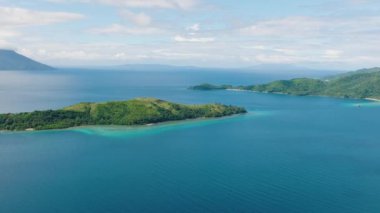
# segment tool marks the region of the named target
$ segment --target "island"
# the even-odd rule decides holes
[[[20,54],[19,54],[13,50],[1,49],[0,50],[0,70],[38,70],[42,71],[49,70],[54,70],[54,68],[36,61]]]
[[[190,87],[190,89],[195,90],[223,90],[237,88],[230,85],[215,85],[207,83],[203,83],[205,84],[202,84]]]
[[[56,110],[36,111],[32,112],[0,114],[0,130],[16,131],[19,130],[36,130],[59,129],[88,125],[139,125],[150,124],[168,121],[174,121],[201,118],[214,118],[246,113],[247,111],[241,107],[218,104],[188,105],[175,103],[153,98],[137,98],[132,100],[122,101],[118,101],[99,103],[81,103],[60,109]]]
[[[275,93],[292,95],[303,96],[327,96],[345,98],[365,99],[380,100],[380,68],[372,68],[370,69],[364,69],[356,71],[328,77],[323,79],[299,78],[288,80],[281,80],[275,81],[265,84],[243,86],[223,85],[219,86],[210,84],[203,84],[191,87],[188,89],[199,90],[226,90],[230,89],[251,91],[267,93]]]

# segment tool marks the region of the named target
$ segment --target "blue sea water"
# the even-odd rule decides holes
[[[137,72],[72,70],[48,72],[0,72],[0,113],[27,111],[42,109],[58,108],[83,101],[123,100],[138,97],[155,97],[182,103],[203,103],[216,102],[247,107],[249,114],[219,119],[176,122],[144,127],[87,127],[53,131],[0,133],[0,212],[11,213],[92,212],[262,212],[301,213],[309,212],[380,213],[380,104],[368,101],[339,99],[320,97],[302,97],[230,91],[197,91],[187,90],[188,86],[205,82],[237,85],[266,82],[282,76],[219,72]]]

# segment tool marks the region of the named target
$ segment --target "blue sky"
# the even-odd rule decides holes
[[[380,66],[380,0],[316,0],[312,1],[296,0],[243,0],[239,1],[225,0],[32,0],[0,0],[0,48],[12,48],[21,53],[49,64],[58,66],[95,65],[111,65],[133,63],[151,63],[221,67],[242,67],[260,64],[294,64],[311,68],[346,69]]]

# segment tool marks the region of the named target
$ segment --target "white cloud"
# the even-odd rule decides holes
[[[43,0],[50,3],[79,3],[77,2],[82,3],[88,3],[92,0]]]
[[[348,0],[350,3],[355,4],[365,4],[371,2],[371,0]]]
[[[319,30],[323,27],[324,23],[320,20],[315,18],[307,17],[286,17],[288,18],[269,20],[259,21],[252,25],[241,29],[240,30],[243,34],[255,36],[292,36],[303,35],[301,36],[309,35],[313,35]]]
[[[260,20],[255,22],[251,25],[237,30],[241,40],[245,40],[246,46],[243,42],[239,45],[245,57],[240,60],[263,63],[285,63],[324,64],[327,66],[333,64],[339,64],[342,66],[349,66],[355,64],[368,63],[364,66],[376,66],[380,58],[380,51],[377,47],[380,45],[380,41],[376,38],[380,37],[380,16],[365,16],[346,17],[333,17],[329,16],[317,17],[311,17],[301,16],[280,18],[282,19]]]
[[[195,24],[189,26],[184,29],[187,31],[188,31],[185,36],[181,35],[177,35],[173,37],[173,40],[177,42],[182,42],[201,43],[208,43],[213,42],[216,40],[215,37],[211,36],[205,35],[201,32],[200,33],[201,28],[199,23],[195,23]]]
[[[33,10],[16,7],[0,7],[0,47],[4,48],[4,47],[8,48],[14,46],[14,43],[18,44],[18,42],[11,42],[11,40],[15,40],[23,35],[23,31],[26,27],[47,25],[76,20],[84,18],[84,16],[80,14],[75,13],[59,12],[50,12]]]
[[[244,46],[246,47],[243,46],[242,48],[249,48],[257,50],[267,50],[269,47],[262,45],[256,45],[252,46]]]
[[[20,35],[20,33],[16,32],[16,31],[5,28],[1,29],[0,30],[0,39],[3,38],[3,39],[15,37]]]
[[[158,8],[175,9],[175,8],[180,9],[189,9],[195,6],[197,2],[195,1],[197,0],[98,0],[98,2],[112,5],[117,6],[125,7],[146,8],[154,8],[154,7]]]
[[[199,4],[198,0],[44,0],[53,3],[98,3],[105,4],[113,6],[128,8],[153,8],[174,9],[182,9],[187,10],[192,8]]]
[[[192,31],[196,32],[200,30],[200,25],[201,24],[197,23],[195,24],[194,24],[190,26],[189,26],[185,29],[188,31]]]
[[[75,20],[84,18],[84,16],[80,14],[75,13],[59,12],[52,12],[38,11],[21,8],[13,7],[0,7],[0,25],[3,27],[12,27],[45,25]]]
[[[128,10],[122,10],[120,13],[120,15],[133,23],[140,26],[147,26],[151,24],[152,20],[150,16],[146,14],[141,12],[142,13],[134,13]]]
[[[259,54],[255,56],[254,59],[255,62],[267,64],[267,63],[272,64],[288,64],[293,63],[302,62],[303,59],[300,57],[293,57],[277,54]]]
[[[367,33],[373,30],[380,30],[380,16],[371,16],[347,18],[315,17],[299,16],[301,17],[286,17],[288,18],[259,21],[248,27],[241,28],[240,31],[243,35],[255,36],[294,37],[300,37],[309,38],[321,36],[333,37],[347,34],[347,36],[354,34]]]
[[[13,45],[12,44],[9,40],[10,39],[15,38],[21,35],[20,33],[12,29],[7,29],[6,27],[1,29],[0,30],[0,48],[12,48]]]
[[[327,51],[326,49],[323,57],[329,59],[334,59],[332,60],[338,59],[340,58],[343,52],[343,51],[332,49],[328,49]]]
[[[47,48],[46,49],[38,48],[33,50],[25,48],[18,49],[18,50],[21,54],[30,55],[35,55],[35,57],[41,58],[47,58],[51,60],[75,60],[88,61],[97,60],[101,59],[101,55],[100,53],[86,50],[74,49],[69,49],[62,47],[61,48],[53,51],[51,49]]]
[[[244,27],[240,27],[245,17],[240,20],[227,20],[229,17],[220,17],[220,13],[213,17],[208,16],[209,8],[202,9],[193,14],[161,9],[187,10],[197,6],[197,1],[188,0],[48,0],[47,1],[74,3],[80,2],[96,4],[93,9],[101,10],[106,5],[111,5],[104,14],[96,14],[90,19],[83,20],[81,26],[92,26],[88,33],[82,34],[78,31],[77,24],[74,29],[67,26],[59,29],[64,33],[52,38],[51,28],[45,28],[41,31],[28,27],[33,26],[52,24],[83,18],[82,15],[73,13],[36,11],[19,8],[4,9],[0,6],[0,46],[8,46],[25,47],[25,53],[35,58],[43,61],[48,60],[50,64],[104,64],[111,63],[115,64],[145,62],[196,64],[201,63],[219,66],[230,64],[237,66],[242,66],[259,63],[296,63],[302,65],[326,64],[326,68],[332,64],[341,64],[341,66],[361,65],[370,66],[378,64],[380,60],[380,16],[374,13],[358,14],[351,16],[325,12],[323,16],[294,16],[261,20],[257,19]],[[103,39],[108,42],[112,38],[118,44],[93,44]],[[361,0],[345,0],[349,5],[353,2],[358,4],[366,2]],[[116,35],[124,37],[102,37],[97,35]],[[28,32],[30,36],[20,36]],[[77,43],[68,44],[72,40]],[[184,26],[180,23],[190,23]],[[139,35],[145,36],[140,40]],[[112,12],[116,14],[110,16]]]
[[[114,58],[117,60],[136,60],[147,59],[151,58],[149,56],[145,54],[131,55],[130,53],[126,52],[118,52],[113,55],[113,59]]]
[[[163,33],[164,31],[160,29],[152,27],[134,27],[136,28],[129,27],[119,24],[113,24],[111,25],[106,27],[100,28],[95,28],[90,30],[90,32],[97,34],[112,35],[150,35],[154,34]]]
[[[194,42],[203,43],[214,42],[215,40],[215,38],[213,37],[186,37],[178,35],[174,37],[174,40],[178,42]]]
[[[257,45],[247,46],[241,46],[241,48],[246,49],[250,49],[258,51],[262,51],[271,52],[281,53],[285,54],[290,55],[296,54],[298,51],[292,48],[274,47],[273,46],[259,45],[255,44]]]

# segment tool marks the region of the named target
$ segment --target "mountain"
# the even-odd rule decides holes
[[[257,65],[243,68],[245,69],[255,71],[270,71],[274,72],[289,71],[313,71],[313,69],[298,66],[290,64],[259,64]]]
[[[190,89],[200,90],[235,89],[246,90],[270,93],[278,93],[294,95],[300,95],[304,96],[308,95],[323,96],[328,96],[346,98],[355,98],[362,99],[367,98],[376,99],[380,99],[380,72],[379,68],[373,68],[371,69],[364,69],[336,76],[327,80],[307,78],[299,78],[288,80],[283,80],[275,81],[265,84],[245,86],[235,86],[225,85],[219,86],[208,84],[204,84],[192,87]]]
[[[6,114],[0,114],[0,130],[26,130],[31,129],[35,130],[54,129],[60,129],[85,125],[139,125],[162,122],[180,120],[200,118],[213,118],[237,114],[246,113],[246,109],[239,107],[218,104],[188,105],[174,103],[152,98],[138,98],[133,100],[99,103],[81,103],[58,110],[37,111],[28,113]]]
[[[357,72],[350,75],[338,78],[333,80],[329,80],[327,83],[328,86],[324,92],[324,95],[330,96],[350,98],[367,98],[380,99],[380,71],[371,70],[375,72]]]
[[[50,70],[55,69],[51,67],[33,60],[29,58],[19,54],[12,50],[10,50],[0,49],[0,70]]]
[[[198,70],[203,69],[203,68],[192,66],[177,66],[173,65],[155,64],[126,64],[124,65],[123,65],[111,67],[113,69],[121,70],[134,71],[181,71],[194,70]]]
[[[344,73],[336,75],[330,76],[323,78],[326,80],[333,80],[338,79],[344,77],[350,76],[356,74],[372,73],[376,72],[380,72],[380,67],[375,67],[373,68],[366,68],[354,71]]]

